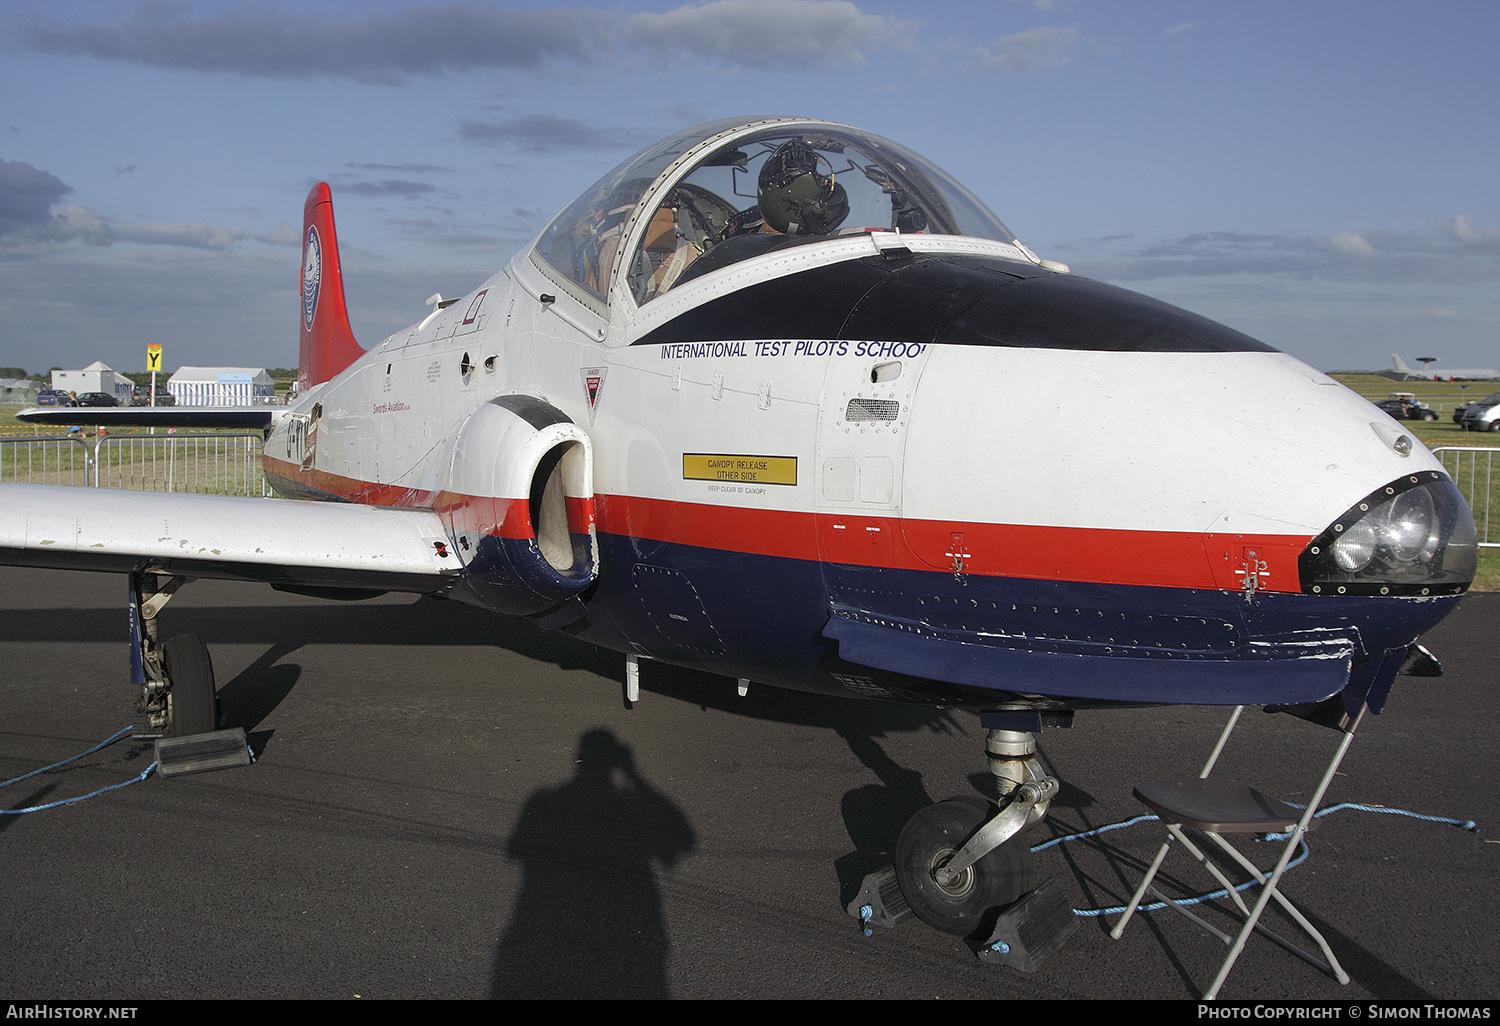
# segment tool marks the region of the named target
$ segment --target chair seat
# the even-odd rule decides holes
[[[1294,829],[1303,812],[1235,780],[1209,777],[1145,782],[1134,788],[1136,798],[1159,814],[1163,820],[1210,832],[1225,833],[1282,832]],[[1309,825],[1309,830],[1317,825],[1314,819]]]
[[[1210,775],[1245,708],[1235,707],[1199,777],[1145,782],[1133,788],[1135,797],[1159,815],[1168,835],[1110,935],[1118,941],[1148,890],[1164,900],[1164,906],[1176,911],[1230,947],[1213,983],[1202,996],[1214,1000],[1252,931],[1265,936],[1347,985],[1349,978],[1322,933],[1278,888],[1302,840],[1302,832],[1318,825],[1314,817],[1368,707],[1363,690],[1353,696],[1361,703],[1354,711],[1342,694],[1310,708],[1284,710],[1317,725],[1338,730],[1343,736],[1317,787],[1310,793],[1307,806],[1301,810],[1236,781]],[[1152,885],[1173,846],[1191,856],[1225,888],[1220,893],[1244,919],[1234,938]],[[1266,872],[1222,835],[1234,833],[1284,834],[1275,869]],[[1259,922],[1268,903],[1273,900],[1317,944],[1322,960],[1267,929]],[[1199,847],[1181,828],[1192,827],[1217,845],[1220,855],[1250,875],[1259,886],[1253,909],[1241,896],[1240,888],[1208,854],[1212,846]],[[1406,655],[1404,649],[1375,662],[1372,672],[1384,672],[1397,664],[1397,657]]]

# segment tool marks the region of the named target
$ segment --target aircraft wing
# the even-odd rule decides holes
[[[431,510],[382,508],[355,504],[128,491],[56,485],[0,484],[0,563],[67,569],[126,572],[141,568],[184,576],[259,581],[287,587],[390,590],[423,593],[443,592],[457,580],[461,564],[450,548],[441,519]]]
[[[16,414],[17,419],[28,423],[48,425],[64,425],[85,424],[109,427],[140,426],[212,428],[264,429],[270,426],[276,408],[264,406],[187,407],[162,406],[158,407],[33,407],[24,409]]]

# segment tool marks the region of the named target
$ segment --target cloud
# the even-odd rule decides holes
[[[1493,228],[1475,229],[1470,216],[1461,214],[1438,222],[1437,226],[1453,239],[1467,246],[1495,248],[1500,248],[1500,230]]]
[[[204,251],[161,246],[107,253],[70,245],[39,248],[22,259],[6,259],[0,249],[0,308],[6,329],[0,333],[0,366],[84,366],[97,358],[122,371],[143,369],[146,344],[164,343],[166,366],[197,365],[295,366],[297,358],[297,275],[300,247],[240,247],[224,251]],[[344,251],[344,281],[355,337],[368,346],[431,312],[422,301],[437,290],[446,296],[462,295],[494,272],[492,252],[473,258],[457,256],[413,266],[396,261],[368,262]]]
[[[54,175],[24,162],[0,160],[0,237],[25,229],[45,226],[51,219],[51,207],[73,190]]]
[[[403,10],[362,20],[323,20],[295,15],[277,17],[224,13],[194,20],[160,3],[143,4],[127,21],[99,26],[33,14],[13,17],[13,41],[26,50],[63,56],[78,56],[175,70],[290,79],[330,77],[397,85],[415,76],[489,69],[531,69],[549,61],[587,65],[616,57],[757,68],[816,66],[863,62],[867,50],[903,46],[918,24],[912,21],[866,14],[849,0],[714,0],[664,11],[630,14],[593,10],[496,11],[458,3]]]
[[[429,184],[397,179],[387,179],[376,182],[361,182],[341,184],[339,188],[341,193],[345,193],[374,198],[399,197],[408,199],[437,192],[436,188]]]
[[[387,222],[404,236],[438,247],[449,255],[508,254],[535,236],[540,225],[535,223],[512,226],[493,226],[494,230],[488,233],[474,230],[469,223],[445,223],[429,219],[393,219]]]
[[[301,233],[299,229],[282,221],[275,230],[253,236],[258,240],[272,245],[285,246],[301,246]]]
[[[120,225],[112,228],[115,240],[147,245],[164,245],[209,250],[226,250],[241,239],[249,237],[249,233],[235,228],[196,223],[174,223],[170,224]]]
[[[1143,246],[1116,257],[1095,260],[1081,255],[1070,260],[1080,273],[1117,281],[1141,281],[1181,276],[1260,275],[1318,281],[1400,283],[1419,281],[1467,282],[1500,280],[1500,231],[1475,226],[1463,215],[1436,223],[1437,231],[1411,232],[1380,230],[1361,233],[1345,232],[1319,237],[1222,232],[1202,233]]]
[[[1428,316],[1433,319],[1440,320],[1458,320],[1462,319],[1460,314],[1448,308],[1440,306],[1437,306],[1430,309]]]
[[[64,243],[77,240],[89,245],[104,246],[119,242],[219,250],[226,249],[249,234],[237,228],[185,223],[134,225],[120,225],[112,218],[83,206],[72,205],[54,210],[54,206],[73,190],[54,175],[24,162],[0,160],[0,244],[11,248],[28,244]]]
[[[659,133],[635,128],[602,128],[577,120],[551,115],[534,114],[492,121],[470,120],[459,123],[458,136],[465,141],[489,145],[504,145],[532,153],[549,153],[583,150],[635,150],[641,139]]]
[[[1375,255],[1377,251],[1363,236],[1354,233],[1344,232],[1316,240],[1314,244],[1321,248],[1346,255],[1361,257]]]
[[[455,169],[443,166],[412,163],[394,164],[372,163],[350,163],[345,166],[360,170],[373,171],[386,171],[410,174],[452,173]]]
[[[716,0],[706,4],[681,6],[663,13],[645,12],[626,17],[617,27],[617,36],[642,56],[692,65],[706,60],[729,66],[760,68],[791,68],[865,62],[864,52],[882,47],[903,48],[919,23],[889,17],[864,14],[854,3],[843,0]]]
[[[973,60],[965,68],[998,73],[1023,73],[1051,69],[1071,62],[1068,52],[1080,37],[1077,29],[1053,26],[1041,26],[1003,37],[988,47],[976,47],[971,50]]]
[[[1165,37],[1170,38],[1197,28],[1202,23],[1194,21],[1190,21],[1171,26],[1164,30]]]

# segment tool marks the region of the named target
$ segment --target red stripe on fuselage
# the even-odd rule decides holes
[[[1300,592],[1297,558],[1312,536],[1239,535],[935,521],[862,514],[809,513],[719,506],[615,495],[596,497],[600,532],[747,553],[826,561],[847,565],[1112,584],[1221,589],[1243,588],[1245,566],[1254,559],[1259,590]]]
[[[463,530],[510,539],[523,539],[535,537],[528,498],[516,499],[464,495],[445,490],[437,492],[363,481],[310,468],[305,470],[289,462],[266,456],[264,462],[267,471],[329,496],[357,503],[391,507],[432,509]],[[594,519],[594,500],[567,496],[564,500],[570,533],[586,533]]]
[[[568,499],[568,522],[575,533],[595,515],[599,531],[627,537],[743,553],[861,566],[1106,584],[1238,590],[1243,587],[1247,565],[1257,571],[1257,590],[1300,593],[1297,559],[1312,535],[1246,535],[937,521],[874,515],[817,513],[715,505],[619,495],[597,495],[590,512],[586,500]],[[266,457],[266,469],[331,495],[366,504],[432,508],[470,530],[511,538],[533,537],[528,500],[484,498],[371,483],[317,471],[304,471],[290,463]]]

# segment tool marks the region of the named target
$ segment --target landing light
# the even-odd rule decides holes
[[[1472,581],[1477,564],[1477,536],[1472,514],[1452,480],[1434,470],[1404,477],[1380,489],[1347,511],[1304,550],[1298,561],[1303,592],[1318,594],[1444,595],[1464,592]]]

